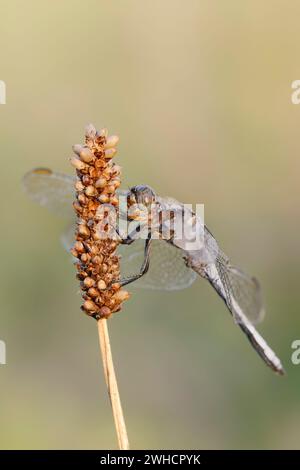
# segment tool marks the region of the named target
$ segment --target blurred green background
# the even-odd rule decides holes
[[[291,103],[291,82],[300,78],[299,37],[300,1],[283,1],[139,0],[100,1],[0,0],[1,79],[7,83],[7,104],[0,107],[1,139],[1,227],[0,338],[7,344],[7,365],[0,367],[0,447],[4,449],[21,448],[115,448],[116,442],[110,408],[104,383],[95,322],[82,314],[74,268],[58,240],[65,223],[34,204],[22,192],[21,177],[34,166],[48,166],[59,171],[73,173],[68,161],[72,144],[82,141],[85,124],[92,122],[120,135],[118,161],[123,167],[123,185],[148,183],[158,191],[189,203],[205,203],[206,222],[232,260],[261,279],[268,316],[259,329],[284,363],[288,376],[278,377],[266,367],[248,343],[209,284],[201,279],[186,291],[162,293],[131,288],[132,298],[110,322],[111,341],[132,448],[300,448],[300,368],[291,363],[291,342],[300,337],[299,292],[299,141],[300,107]]]

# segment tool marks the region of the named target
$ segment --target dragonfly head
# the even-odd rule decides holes
[[[155,201],[156,199],[156,195],[153,189],[150,187],[146,185],[136,185],[138,186],[131,187],[129,191],[129,200],[131,204],[142,204],[147,207],[151,206]]]

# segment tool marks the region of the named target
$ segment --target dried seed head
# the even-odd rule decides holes
[[[78,181],[76,181],[75,185],[75,189],[78,193],[79,192],[83,191],[85,187],[79,179]]]
[[[84,194],[80,193],[77,197],[78,201],[81,205],[85,205],[86,203],[86,198]]]
[[[104,280],[99,280],[97,285],[99,290],[104,290],[108,287],[107,286]]]
[[[83,253],[80,258],[83,263],[85,264],[89,261],[90,257],[87,253]]]
[[[105,128],[104,128],[100,130],[98,134],[100,138],[101,137],[104,137],[106,139],[108,135],[108,130]]]
[[[103,274],[107,273],[108,269],[108,264],[104,263],[102,263],[101,268],[102,273],[105,273]]]
[[[84,286],[88,288],[92,287],[94,284],[94,280],[90,277],[86,277],[83,282]]]
[[[92,197],[96,195],[97,195],[97,190],[94,185],[90,185],[86,187],[85,192],[86,195]]]
[[[97,132],[93,124],[88,124],[85,129],[85,134],[86,138],[90,139],[94,139],[96,135]]]
[[[94,265],[96,265],[100,266],[103,261],[103,256],[101,255],[97,255],[93,257],[91,261]]]
[[[80,213],[82,212],[82,208],[79,202],[78,201],[74,201],[73,204],[73,206],[76,212]]]
[[[94,155],[91,150],[87,147],[82,147],[82,149],[79,154],[80,158],[83,162],[88,163],[92,162],[94,158]]]
[[[110,199],[110,203],[115,206],[118,206],[119,202],[118,197],[114,196],[113,195]]]
[[[119,179],[113,179],[111,182],[111,183],[114,187],[116,190],[120,185],[121,183]]]
[[[89,314],[96,313],[98,309],[96,304],[92,301],[90,300],[86,300],[83,305],[83,309]]]
[[[76,241],[74,245],[74,249],[79,253],[83,253],[84,251],[84,246],[82,242],[78,241]]]
[[[84,174],[81,179],[82,183],[84,186],[88,186],[92,181],[90,177],[89,176]]]
[[[102,177],[101,177],[96,181],[95,186],[96,188],[100,189],[104,188],[107,184],[107,182],[106,178]]]
[[[114,291],[118,291],[121,287],[121,284],[120,284],[116,282],[112,284],[112,288]]]
[[[114,193],[115,191],[115,186],[111,184],[109,184],[106,188],[106,192],[110,194]]]
[[[78,270],[77,276],[76,274],[77,279],[82,280],[84,280],[85,277],[87,277],[87,273],[84,271],[79,270],[82,268],[81,267],[80,264],[77,264],[77,268],[79,271]]]
[[[81,237],[86,238],[88,238],[90,235],[90,231],[86,225],[80,224],[78,226],[78,233]]]
[[[96,241],[100,241],[101,239],[101,234],[96,230],[97,231],[93,231],[92,236],[93,240]]]
[[[115,175],[119,175],[121,172],[121,166],[116,164],[115,164],[113,168],[113,171]]]
[[[93,124],[86,127],[86,139],[83,145],[77,144],[72,148],[77,157],[72,157],[71,162],[77,171],[77,180],[75,184],[76,198],[73,204],[78,218],[77,222],[76,241],[71,251],[78,260],[76,266],[78,271],[77,276],[81,282],[82,294],[84,301],[82,308],[87,314],[97,319],[103,317],[108,318],[115,312],[120,311],[122,302],[128,299],[129,295],[126,291],[121,290],[121,285],[117,282],[120,278],[119,258],[116,254],[118,243],[105,237],[97,228],[98,222],[108,215],[104,210],[98,210],[102,204],[110,203],[118,207],[118,199],[115,191],[120,185],[120,176],[121,167],[113,163],[112,159],[116,152],[116,146],[119,140],[117,136],[109,136],[106,128],[97,133]]]
[[[78,253],[74,248],[73,246],[70,250],[70,252],[76,259],[78,257]]]
[[[88,289],[88,295],[92,298],[94,299],[95,298],[99,296],[99,292],[96,288],[92,287]]]
[[[130,295],[128,291],[123,290],[119,290],[114,294],[113,299],[117,301],[122,302],[128,299],[129,299]]]
[[[98,254],[99,250],[99,248],[95,245],[91,245],[93,246],[89,246],[89,251],[91,254],[92,255]]]
[[[99,201],[102,203],[107,203],[109,202],[109,198],[107,194],[104,193],[99,196]]]
[[[107,148],[109,149],[105,150],[105,157],[106,159],[110,159],[114,157],[117,151],[115,148]]]
[[[80,170],[84,170],[86,166],[83,162],[76,157],[71,157],[70,161],[72,165],[76,169],[80,171]]]
[[[119,137],[115,135],[107,137],[106,142],[104,146],[105,149],[113,148],[114,147],[118,144],[119,140]]]
[[[110,308],[106,306],[102,306],[104,307],[101,307],[100,312],[100,316],[105,318],[109,318],[111,316],[112,312]]]
[[[72,146],[73,152],[78,156],[80,156],[80,152],[82,151],[83,147],[81,144],[76,144]]]

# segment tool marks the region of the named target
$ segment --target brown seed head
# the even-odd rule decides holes
[[[79,154],[80,159],[84,162],[86,163],[90,163],[95,158],[94,155],[91,150],[87,147],[83,147]]]
[[[80,224],[78,226],[78,235],[83,238],[88,238],[90,235],[90,231],[86,225]]]
[[[85,194],[92,197],[97,195],[97,190],[95,186],[94,185],[90,185],[88,186],[87,186],[85,190]]]
[[[71,157],[70,161],[72,165],[76,169],[81,171],[85,169],[86,165],[80,159],[76,157]]]
[[[102,280],[99,280],[97,285],[99,290],[105,290],[107,286],[104,280],[100,279]]]
[[[128,299],[129,299],[130,295],[129,292],[128,292],[124,290],[120,290],[116,292],[113,297],[114,300],[122,302]]]
[[[83,253],[84,251],[84,246],[82,242],[80,241],[76,241],[74,245],[74,249],[79,253]]]
[[[110,159],[114,157],[117,151],[116,148],[110,148],[106,150],[105,149],[105,154],[104,154],[106,159]]]
[[[121,285],[117,282],[120,278],[119,258],[116,253],[118,241],[102,237],[97,228],[97,223],[104,218],[99,216],[103,211],[97,211],[102,204],[111,203],[118,208],[118,199],[115,191],[120,185],[120,166],[115,164],[112,159],[116,153],[116,146],[119,140],[117,136],[108,136],[107,128],[97,132],[94,126],[91,124],[86,127],[85,134],[85,143],[73,146],[73,151],[77,155],[71,158],[71,163],[77,171],[77,180],[75,184],[76,198],[73,205],[78,217],[76,236],[76,241],[71,251],[77,259],[77,277],[80,279],[84,301],[82,308],[88,315],[96,318],[109,317],[115,312],[120,311],[122,302],[130,297],[128,292],[122,290]]]
[[[94,285],[95,281],[90,277],[86,277],[83,282],[84,286],[88,288],[92,287]]]
[[[119,141],[119,137],[115,135],[107,137],[106,142],[104,146],[105,149],[113,148],[117,145]]]
[[[100,189],[104,188],[107,184],[107,179],[103,177],[101,177],[96,181],[95,186],[95,187]]]

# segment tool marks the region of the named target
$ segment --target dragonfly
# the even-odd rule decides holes
[[[145,238],[138,238],[137,233],[142,231],[139,223],[135,224],[135,229],[124,237],[115,229],[120,239],[119,252],[121,259],[121,284],[125,285],[134,282],[137,287],[149,289],[173,291],[183,289],[192,285],[199,276],[207,280],[225,304],[237,324],[246,336],[254,349],[268,366],[278,374],[283,375],[284,370],[280,360],[254,326],[265,318],[260,285],[257,280],[230,263],[230,260],[220,248],[215,238],[206,225],[202,224],[202,243],[197,247],[190,248],[190,241],[176,238],[174,230],[170,229],[170,218],[166,218],[168,226],[167,236],[159,236],[165,228],[162,215],[168,213],[183,215],[184,211],[183,204],[172,198],[159,196],[148,185],[139,185],[126,190],[117,190],[127,200],[147,207],[154,204],[159,222],[154,228],[149,228]],[[22,180],[26,193],[35,202],[70,221],[62,236],[62,242],[66,249],[70,250],[74,242],[75,226],[75,215],[72,204],[75,197],[75,177],[40,167],[27,173]],[[195,226],[198,217],[189,209],[188,215],[192,221],[191,225]],[[136,266],[140,266],[139,272]]]

